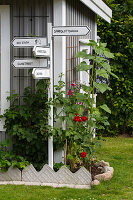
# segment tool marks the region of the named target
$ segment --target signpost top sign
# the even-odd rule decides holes
[[[55,36],[84,36],[88,35],[89,31],[90,33],[90,28],[87,26],[53,26],[52,29],[52,35]]]
[[[37,37],[33,37],[27,38],[29,37],[21,38],[17,38],[17,37],[13,39],[12,44],[14,47],[21,48],[25,48],[29,47],[30,48],[36,46],[46,46],[47,42],[46,38]]]

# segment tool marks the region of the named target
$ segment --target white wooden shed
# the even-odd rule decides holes
[[[56,84],[58,80],[58,76],[60,72],[65,73],[64,80],[69,88],[70,83],[79,80],[85,80],[82,74],[77,74],[75,68],[79,61],[75,56],[75,55],[79,50],[85,46],[79,44],[82,39],[82,42],[91,39],[97,41],[97,15],[98,15],[110,23],[112,15],[111,9],[101,0],[33,0],[0,0],[0,67],[0,114],[3,114],[5,109],[9,107],[9,103],[7,103],[6,98],[9,94],[11,90],[15,90],[15,92],[19,94],[21,104],[21,99],[25,87],[30,86],[35,87],[35,81],[32,77],[32,75],[28,73],[28,69],[16,68],[12,67],[12,61],[16,58],[33,58],[32,48],[15,48],[11,45],[11,41],[16,38],[30,37],[34,35],[41,38],[45,38],[45,45],[47,46],[49,42],[48,37],[50,23],[53,26],[88,26],[90,29],[90,33],[84,37],[80,36],[76,37],[66,36],[53,38],[53,70],[54,74],[53,79],[54,84]],[[7,137],[3,128],[3,119],[0,122],[0,141]]]

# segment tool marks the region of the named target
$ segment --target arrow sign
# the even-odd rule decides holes
[[[32,75],[34,79],[39,79],[50,78],[50,69],[42,69],[44,68],[40,69],[41,68],[38,69],[34,68],[32,72]]]
[[[14,47],[21,48],[25,48],[29,47],[30,49],[30,47],[39,46],[46,46],[47,43],[46,38],[35,37],[31,37],[31,38],[26,37],[24,38],[14,38],[12,42],[12,44]]]
[[[35,46],[33,49],[33,53],[35,57],[50,57],[50,48],[48,47],[43,48],[45,47],[39,47]]]
[[[46,59],[15,59],[12,64],[15,68],[31,68],[40,67],[47,68],[48,66],[48,60]]]
[[[52,35],[55,36],[85,36],[90,32],[90,28],[87,26],[56,26],[52,27]]]

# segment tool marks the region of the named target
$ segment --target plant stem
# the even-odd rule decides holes
[[[67,138],[65,144],[64,157],[64,165],[66,165],[67,153]]]

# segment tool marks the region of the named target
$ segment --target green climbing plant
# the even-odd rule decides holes
[[[95,151],[95,146],[97,142],[96,138],[94,136],[101,130],[105,128],[105,126],[109,125],[108,118],[105,113],[111,114],[111,110],[109,108],[106,104],[99,105],[98,107],[94,107],[95,102],[95,98],[96,90],[103,94],[104,93],[112,89],[105,83],[97,83],[96,80],[97,75],[107,79],[110,74],[115,78],[119,78],[111,71],[111,67],[107,58],[113,59],[114,56],[109,50],[106,43],[101,43],[98,45],[95,41],[91,40],[86,45],[90,46],[93,50],[93,55],[89,54],[84,51],[78,52],[76,56],[82,58],[83,60],[77,67],[77,71],[83,71],[88,74],[88,81],[90,77],[90,81],[86,84],[82,83],[72,83],[70,88],[67,92],[64,90],[65,84],[62,80],[63,74],[59,75],[59,80],[58,85],[55,85],[54,99],[50,101],[54,108],[54,117],[55,125],[52,131],[54,138],[55,145],[60,145],[64,144],[65,152],[65,165],[68,159],[71,164],[71,169],[73,169],[76,159],[80,164],[80,160],[83,165],[87,166],[86,163],[90,161],[94,155]],[[66,129],[58,126],[59,121],[66,125]],[[89,73],[91,69],[91,74]]]

